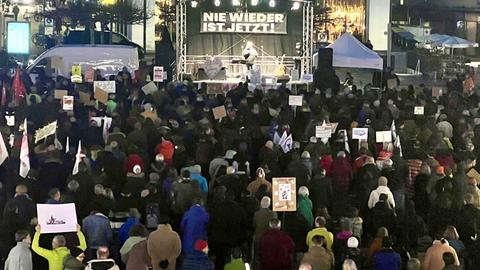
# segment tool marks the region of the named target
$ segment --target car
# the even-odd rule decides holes
[[[141,60],[145,55],[145,50],[139,45],[129,40],[128,38],[121,34],[113,31],[110,35],[110,31],[104,31],[103,34],[104,35],[103,44],[108,45],[124,45],[136,47],[138,50],[138,55]],[[90,35],[89,31],[81,30],[70,30],[64,39],[63,44],[92,44],[90,41]],[[95,40],[93,44],[101,44],[101,31],[95,31]],[[110,36],[112,40],[110,41]]]

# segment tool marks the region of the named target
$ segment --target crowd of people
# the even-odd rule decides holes
[[[284,83],[276,89],[253,89],[243,82],[224,94],[209,94],[208,85],[194,86],[191,81],[172,82],[147,95],[141,90],[147,76],[124,71],[108,79],[116,81],[116,91],[106,105],[95,100],[91,84],[72,84],[68,78],[39,76],[34,84],[26,73],[21,78],[26,90],[24,98],[1,108],[3,115],[15,116],[15,126],[8,126],[4,117],[0,118],[0,131],[8,145],[9,157],[0,167],[1,192],[0,257],[5,270],[32,269],[66,270],[85,269],[178,269],[341,270],[363,269],[398,270],[476,269],[480,263],[477,254],[479,250],[480,192],[475,167],[480,141],[480,100],[475,92],[464,93],[461,76],[448,83],[442,96],[432,95],[432,90],[423,85],[389,89],[356,88],[352,75],[348,75],[349,83],[329,89],[298,90],[303,99],[303,106],[289,106],[288,101],[292,91]],[[76,233],[44,234],[36,218],[36,203],[75,203],[78,224]],[[295,177],[297,210],[292,212],[272,212],[272,177]],[[17,175],[24,118],[28,122],[30,169],[25,179]],[[65,90],[75,98],[74,111],[64,111],[53,93],[58,89]],[[34,131],[56,120],[58,125],[56,134],[34,144]],[[315,127],[331,123],[339,123],[328,140],[316,138]],[[352,138],[352,128],[368,128],[368,140],[357,140]],[[376,131],[391,131],[392,139],[377,143]],[[225,105],[226,116],[215,120],[211,109]],[[277,139],[291,134],[294,142],[286,147]],[[104,124],[96,118],[112,117],[111,126],[104,130]],[[5,100],[14,100],[14,90],[4,92]],[[81,92],[91,95],[91,102],[80,101]],[[413,114],[416,106],[424,107],[424,114]],[[11,89],[10,79],[4,77],[6,89]],[[72,171],[77,160],[81,158],[77,172]],[[77,146],[81,143],[82,156],[77,154]],[[96,80],[106,80],[97,73]]]

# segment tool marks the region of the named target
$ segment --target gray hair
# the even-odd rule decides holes
[[[53,239],[53,243],[54,241],[58,246],[59,247],[64,247],[66,244],[66,240],[64,236],[62,235],[55,235]]]
[[[309,191],[307,187],[305,186],[301,186],[299,189],[299,195],[305,196],[309,196]]]
[[[97,183],[94,187],[94,194],[97,195],[104,195],[105,191],[104,187],[102,186],[104,185],[98,184]]]
[[[264,196],[261,200],[260,204],[261,208],[269,208],[271,203],[271,201],[270,197],[266,196]]]
[[[343,270],[357,270],[356,262],[351,259],[346,259],[343,264],[342,269]]]
[[[279,219],[275,218],[271,220],[270,219],[269,226],[272,229],[281,229],[281,221]]]
[[[79,182],[75,180],[73,180],[69,182],[67,186],[69,191],[71,191],[76,192],[79,188]]]

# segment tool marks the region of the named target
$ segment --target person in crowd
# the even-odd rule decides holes
[[[265,196],[261,199],[260,204],[260,209],[255,212],[253,219],[254,234],[256,238],[257,237],[259,236],[269,229],[269,224],[270,220],[277,218],[277,214],[278,213],[274,212],[270,209],[271,201],[270,197],[266,196]]]
[[[445,263],[443,259],[443,253],[451,253],[454,258],[454,265],[460,265],[458,257],[455,250],[449,244],[447,240],[440,236],[433,242],[431,247],[427,251],[424,258],[422,265],[423,269],[427,270],[442,269],[445,267]]]
[[[325,244],[327,249],[331,251],[334,240],[333,234],[327,230],[326,225],[326,221],[325,217],[319,216],[318,215],[315,219],[315,227],[317,227],[313,229],[307,234],[306,243],[308,247],[311,247],[313,237],[317,235],[323,237],[325,240]]]
[[[326,177],[326,170],[323,168],[317,168],[314,172],[314,176],[308,185],[308,189],[310,194],[309,197],[312,201],[313,205],[313,213],[316,213],[319,208],[323,207],[332,208],[331,202],[333,201],[333,194],[332,185],[330,177]]]
[[[94,205],[93,210],[88,217],[84,218],[82,222],[82,227],[84,232],[87,237],[88,243],[88,247],[90,251],[90,255],[93,255],[99,247],[104,246],[109,246],[112,242],[113,232],[108,217],[101,213],[99,209],[102,208],[98,205]],[[91,256],[87,255],[87,258],[91,258]]]
[[[326,248],[326,241],[324,237],[316,235],[312,238],[310,247],[308,252],[304,254],[301,264],[307,263],[311,265],[313,269],[324,270],[328,270],[332,269],[335,264],[334,256],[332,252]]]
[[[25,230],[20,230],[15,233],[15,239],[17,243],[15,247],[11,249],[5,262],[4,269],[7,270],[33,270],[32,259],[32,255],[30,250],[30,246],[32,242],[32,240],[29,232]]]
[[[384,239],[389,236],[387,228],[383,227],[380,227],[377,231],[376,237],[374,238],[372,242],[368,248],[366,255],[366,259],[368,263],[372,262],[375,255],[378,252],[384,247],[383,244]]]
[[[147,243],[147,248],[149,256],[150,256],[152,265],[154,270],[166,269],[169,270],[175,270],[177,257],[181,254],[182,246],[180,238],[177,232],[173,231],[170,225],[168,216],[161,216],[159,220],[159,224],[157,229],[150,234]]]
[[[110,257],[110,253],[108,247],[102,246],[96,250],[96,259],[91,260],[87,262],[87,266],[86,264],[85,270],[94,270],[98,269],[111,270],[120,270],[119,266],[117,265],[113,259],[109,258]]]
[[[61,200],[61,194],[59,189],[58,188],[54,188],[49,191],[49,198],[46,203],[49,204],[57,204],[62,203]]]
[[[85,264],[84,266],[83,262],[85,258],[84,250],[78,247],[71,247],[70,250],[70,255],[67,255],[64,260],[63,264],[64,268],[64,270],[84,270],[85,268]]]
[[[137,209],[135,208],[130,208],[129,212],[129,216],[124,224],[122,224],[122,225],[118,231],[118,237],[121,245],[122,243],[122,246],[129,237],[129,233],[131,228],[136,224],[140,223],[140,219],[141,215]]]
[[[297,205],[297,211],[303,215],[303,216],[307,221],[308,226],[311,228],[314,224],[313,210],[313,206],[312,202],[309,198],[309,191],[307,187],[303,186],[302,185],[299,189],[299,195]]]
[[[453,254],[449,252],[444,252],[446,253],[443,253],[442,257],[445,267],[441,269],[444,270],[461,270],[462,268],[458,265],[456,263],[454,254]]]
[[[242,251],[240,248],[236,247],[236,248],[231,249],[230,253],[230,261],[226,264],[225,265],[223,269],[226,270],[246,270],[246,264],[243,259],[242,256]]]
[[[148,249],[146,235],[147,237],[147,231],[144,225],[140,224],[137,224],[131,227],[130,236],[122,247],[120,253],[122,256],[122,260],[126,266],[126,270],[147,270],[151,268],[151,259],[148,253]],[[138,236],[141,240],[137,242]],[[132,238],[132,241],[128,241]]]
[[[387,200],[391,207],[395,209],[395,203],[393,194],[390,190],[388,186],[388,180],[387,178],[382,176],[378,180],[378,187],[370,193],[370,196],[368,202],[368,207],[371,209],[375,206],[378,201],[381,194],[386,194],[388,199]]]
[[[197,240],[194,244],[194,251],[185,255],[181,269],[184,270],[214,270],[214,265],[210,260],[208,256],[209,249],[207,241],[199,239],[201,240]]]
[[[56,235],[53,239],[51,244],[53,249],[47,249],[39,246],[39,240],[41,231],[41,227],[38,223],[35,228],[36,231],[33,238],[32,243],[32,250],[39,255],[47,260],[48,264],[49,270],[63,270],[64,266],[64,260],[70,253],[69,249],[66,246],[66,238],[62,235]],[[77,225],[77,235],[79,243],[79,248],[83,250],[87,249],[87,244],[84,236],[81,230],[80,225]]]
[[[266,270],[272,269],[281,270],[286,270],[292,268],[293,261],[292,261],[295,248],[294,243],[291,237],[285,233],[281,231],[281,221],[277,219],[272,219],[269,224],[270,229],[260,236],[258,240],[259,257],[260,261],[261,269]]]
[[[134,246],[143,242],[146,241],[147,231],[144,225],[140,224],[135,224],[130,228],[129,232],[129,236],[121,248],[120,251],[121,258],[123,263],[127,264],[129,257],[130,252]]]
[[[28,194],[28,187],[23,184],[18,184],[15,189],[15,194],[13,198],[9,199],[5,205],[3,216],[7,216],[10,214],[9,211],[15,212],[24,226],[23,227],[30,223],[30,221],[36,214],[36,208],[34,203]]]
[[[269,193],[271,192],[271,188],[272,186],[270,182],[265,179],[266,175],[264,169],[260,167],[260,168],[257,169],[256,174],[256,179],[248,184],[247,188],[246,188],[250,193],[251,194],[256,194],[261,185],[266,185],[267,187],[267,192]]]
[[[393,242],[391,238],[387,236],[388,237],[384,237],[382,242],[383,248],[375,254],[374,259],[374,265],[376,270],[398,270],[402,269],[402,262],[401,258],[399,254],[393,250]]]
[[[182,245],[182,252],[186,254],[195,251],[195,243],[197,240],[206,239],[207,235],[207,227],[209,220],[209,215],[206,210],[202,205],[202,199],[197,198],[195,202],[185,214],[182,219],[181,224],[181,228],[183,232]]]

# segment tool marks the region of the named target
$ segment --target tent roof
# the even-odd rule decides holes
[[[351,34],[349,33],[345,33],[332,44],[326,48],[333,48],[333,66],[336,67],[364,68],[373,69],[383,70],[383,59],[375,52],[371,50],[364,45]]]

